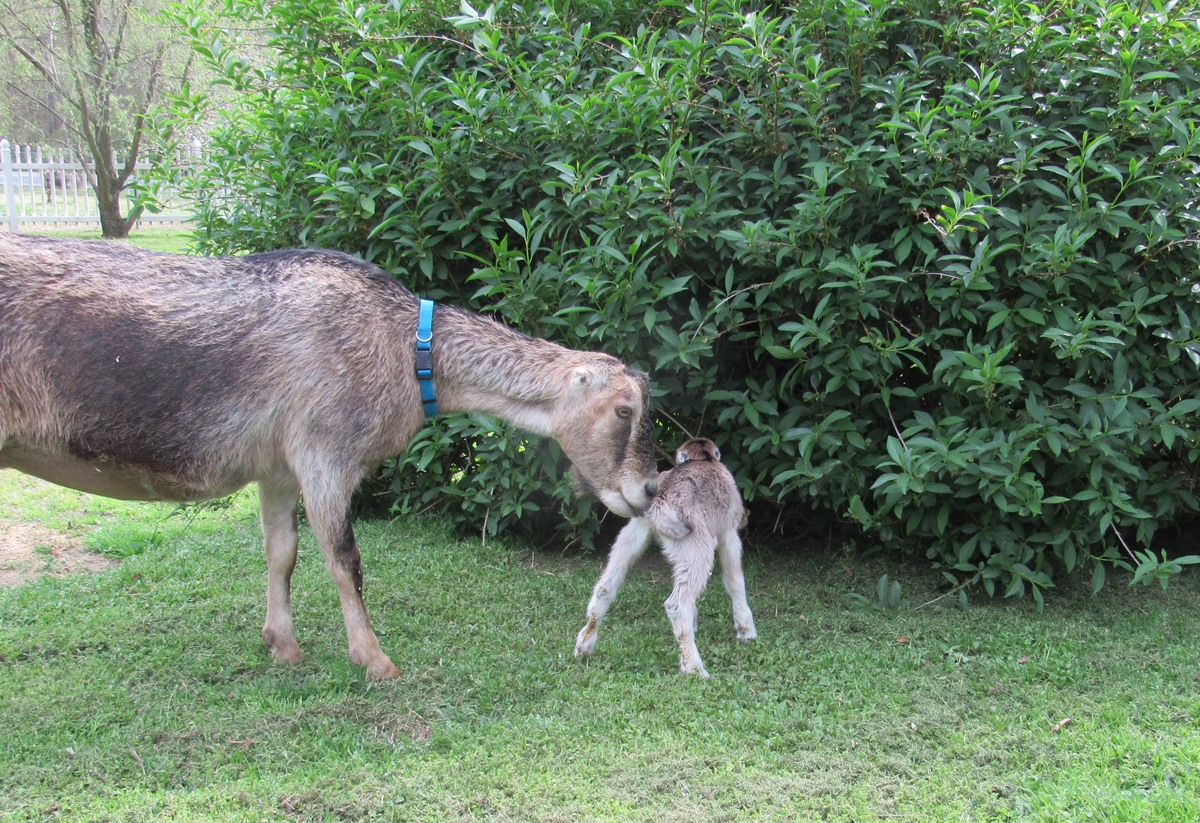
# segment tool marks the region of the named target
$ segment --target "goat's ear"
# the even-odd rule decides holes
[[[577,366],[573,371],[571,377],[570,386],[573,391],[589,391],[601,387],[605,381],[605,375],[601,371],[585,365],[583,366]]]

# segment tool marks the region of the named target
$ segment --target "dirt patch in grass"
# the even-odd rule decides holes
[[[32,523],[0,521],[0,587],[14,587],[46,575],[58,577],[84,572],[95,572],[115,566],[119,561],[86,551],[79,540],[63,533]]]

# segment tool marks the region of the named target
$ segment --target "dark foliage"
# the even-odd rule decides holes
[[[1111,562],[1141,566],[1140,580],[1179,570],[1157,552],[1163,532],[1195,517],[1200,317],[1197,300],[1200,133],[1200,29],[1194,4],[1105,0],[1059,3],[832,0],[788,3],[505,4],[483,12],[402,4],[284,0],[268,8],[274,54],[265,69],[237,60],[201,18],[190,18],[197,43],[245,95],[214,133],[208,167],[195,179],[208,249],[222,253],[304,244],[342,248],[375,260],[422,293],[492,310],[520,329],[574,347],[604,350],[653,371],[662,442],[669,448],[692,432],[716,439],[762,523],[788,535],[813,526],[853,528],[864,544],[923,554],[952,580],[996,593],[1040,595],[1058,573],[1090,566],[1097,588]],[[375,484],[400,511],[457,510],[460,523],[535,534],[560,502],[585,543],[596,533],[558,480],[558,452],[482,420],[449,418],[434,425]]]

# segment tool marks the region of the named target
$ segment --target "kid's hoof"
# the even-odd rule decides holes
[[[737,627],[735,631],[737,640],[743,643],[755,640],[757,639],[757,633],[754,627],[750,626],[751,627]]]
[[[576,657],[587,656],[593,654],[597,639],[597,635],[594,631],[589,633],[586,626],[578,635],[574,653]]]

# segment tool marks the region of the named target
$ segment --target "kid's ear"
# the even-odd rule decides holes
[[[697,438],[687,442],[677,450],[675,457],[677,465],[685,463],[690,459],[688,452],[690,447],[699,449],[705,460],[709,460],[720,461],[721,454],[719,449],[713,442],[706,439]]]

